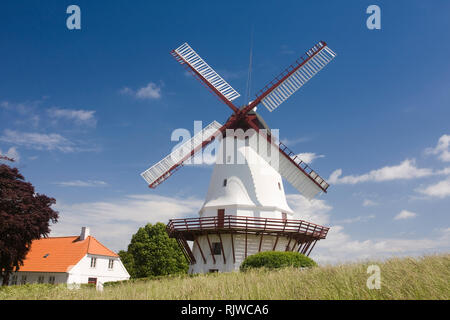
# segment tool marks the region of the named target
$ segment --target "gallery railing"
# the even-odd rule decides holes
[[[178,219],[173,219],[168,222],[167,229],[170,235],[181,232],[195,232],[221,230],[225,231],[228,230],[252,232],[295,233],[313,237],[317,239],[325,239],[328,232],[329,228],[302,220],[287,219],[265,218],[230,215],[226,215],[222,217],[215,216],[192,218]]]

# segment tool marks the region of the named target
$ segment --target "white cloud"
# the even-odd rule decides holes
[[[372,215],[361,216],[357,216],[357,217],[340,220],[336,221],[336,223],[341,224],[348,224],[358,222],[362,222],[367,221],[371,219],[374,219],[376,216],[372,214]]]
[[[72,180],[74,181],[70,181],[56,182],[55,184],[65,187],[94,187],[107,186],[108,184],[106,182],[97,180],[89,180],[85,181],[79,180]]]
[[[192,198],[181,198],[148,194],[141,195],[137,194],[106,201],[85,202],[72,204],[68,204],[57,201],[55,208],[60,214],[59,222],[52,226],[51,236],[66,236],[79,234],[82,226],[90,226],[91,234],[107,246],[116,251],[127,248],[132,235],[141,227],[148,223],[165,222],[173,218],[196,217],[204,199]],[[319,241],[312,252],[311,257],[321,263],[332,263],[404,255],[418,255],[426,253],[432,253],[447,248],[450,238],[450,228],[441,229],[435,238],[410,239],[390,238],[363,240],[354,240],[345,232],[343,227],[339,225],[332,225],[326,240]],[[293,194],[287,196],[289,204],[296,213],[296,218],[324,225],[329,225],[329,213],[333,208],[323,200],[317,200],[309,201],[301,195]],[[358,221],[364,220],[361,216]]]
[[[142,227],[148,223],[154,223],[158,222],[167,223],[169,219],[197,216],[198,211],[204,201],[194,198],[180,199],[180,198],[161,196],[152,194],[138,195],[130,195],[120,198],[107,201],[85,202],[72,204],[68,204],[58,201],[54,208],[60,215],[59,222],[52,226],[51,236],[66,236],[79,234],[82,226],[86,226],[90,227],[91,233],[94,236],[108,247],[116,251],[127,248],[132,235],[137,232],[138,228]]]
[[[318,199],[314,199],[310,201],[302,195],[298,194],[287,194],[286,196],[288,204],[295,213],[295,218],[305,220],[316,224],[323,225],[328,224],[330,219],[328,214],[331,210],[333,208],[323,200]]]
[[[20,161],[20,156],[18,152],[16,147],[11,147],[4,155],[1,149],[0,151],[0,155],[2,155],[14,160],[15,161],[17,162]]]
[[[156,84],[152,82],[150,82],[144,87],[137,89],[136,91],[128,87],[125,87],[120,90],[120,94],[130,95],[135,97],[139,99],[160,99],[161,97],[161,87]]]
[[[311,257],[320,263],[336,263],[361,260],[385,258],[396,256],[408,256],[421,255],[427,253],[435,253],[439,251],[448,250],[450,237],[450,228],[445,228],[439,231],[438,235],[433,238],[410,239],[394,238],[375,238],[363,240],[356,240],[346,233],[343,226],[336,224],[330,225],[330,211],[334,208],[324,200],[317,200],[309,201],[301,195],[291,194],[286,196],[290,207],[296,212],[295,218],[303,219],[307,221],[330,227],[327,238],[318,242],[311,253]],[[359,221],[365,221],[375,218],[375,215],[360,216],[339,221],[339,223],[351,223]]]
[[[289,139],[285,138],[280,140],[282,143],[288,146],[292,146],[298,144],[298,143],[302,143],[310,140],[309,138],[305,137],[298,137],[300,138]]]
[[[353,240],[349,235],[345,233],[343,227],[338,225],[331,227],[326,239],[318,242],[310,257],[321,263],[340,263],[350,261],[382,259],[394,256],[419,256],[425,254],[433,254],[441,251],[448,251],[450,236],[450,228],[441,229],[433,238],[406,239],[396,238],[387,238],[364,240]]]
[[[364,182],[373,181],[378,182],[405,179],[411,179],[429,176],[435,174],[432,169],[426,168],[417,168],[416,166],[415,159],[406,159],[401,164],[393,166],[387,166],[377,170],[373,170],[368,173],[356,176],[352,175],[341,177],[342,173],[342,169],[335,170],[330,176],[328,180],[330,183],[337,184],[354,184]]]
[[[74,144],[59,134],[52,134],[30,133],[22,132],[6,129],[4,132],[3,136],[0,136],[0,141],[6,142],[27,147],[31,149],[44,150],[58,150],[64,152],[75,152]]]
[[[450,178],[446,178],[448,179],[441,181],[437,183],[424,188],[417,188],[416,191],[430,197],[444,198],[450,196]]]
[[[375,206],[379,204],[378,203],[374,201],[369,199],[366,199],[364,200],[362,205],[365,207]]]
[[[74,121],[76,124],[83,125],[95,126],[97,122],[94,115],[96,111],[90,110],[81,110],[65,109],[61,109],[53,108],[47,110],[48,114],[53,118],[60,118]]]
[[[315,153],[301,153],[297,155],[302,161],[308,164],[312,163],[315,159],[326,157],[323,155],[318,155]]]
[[[40,99],[36,101],[30,101],[18,103],[8,102],[10,101],[4,101],[0,102],[0,106],[1,108],[10,112],[17,112],[20,116],[14,122],[15,124],[20,125],[25,125],[29,126],[38,127],[40,120],[40,116],[34,112],[42,102]]]
[[[402,210],[399,214],[394,217],[394,220],[400,220],[409,219],[413,218],[417,216],[417,214],[413,212],[405,210]]]
[[[446,162],[450,162],[450,135],[444,134],[439,139],[437,144],[435,148],[429,148],[424,151],[428,154],[438,155],[438,157],[441,161]]]

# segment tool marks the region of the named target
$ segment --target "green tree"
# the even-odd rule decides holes
[[[168,237],[165,224],[159,222],[153,225],[149,223],[145,227],[141,227],[133,236],[126,252],[122,251],[121,258],[125,266],[132,277],[137,278],[182,273],[186,273],[188,269],[188,263],[176,240]]]
[[[120,250],[118,253],[120,259],[126,268],[132,279],[136,277],[134,273],[134,261],[133,257],[129,252],[124,250]]]

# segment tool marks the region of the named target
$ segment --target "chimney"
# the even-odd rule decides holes
[[[80,237],[80,241],[82,241],[86,239],[90,234],[90,231],[88,227],[82,227]]]

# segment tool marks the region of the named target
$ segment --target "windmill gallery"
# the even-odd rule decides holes
[[[329,228],[302,220],[294,219],[292,210],[287,203],[282,178],[286,180],[306,198],[310,200],[322,192],[326,193],[329,186],[327,182],[322,178],[285,145],[278,140],[260,114],[256,113],[256,108],[260,103],[271,112],[277,108],[332,60],[337,55],[321,40],[256,94],[256,99],[238,108],[233,101],[241,95],[219,75],[186,43],[171,52],[174,58],[234,112],[223,125],[214,121],[198,132],[191,139],[180,144],[167,156],[141,174],[151,189],[156,187],[213,142],[217,145],[216,160],[206,197],[197,218],[171,219],[167,225],[167,231],[170,237],[175,238],[190,264],[189,273],[222,272],[238,270],[240,265],[247,256],[263,251],[295,251],[309,255],[317,242],[326,238]],[[193,242],[191,247],[187,241]]]

